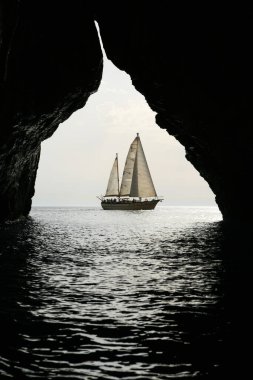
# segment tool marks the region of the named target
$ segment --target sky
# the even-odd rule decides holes
[[[100,203],[96,196],[104,195],[116,152],[119,154],[119,170],[121,178],[127,153],[130,145],[138,132],[140,136],[157,194],[164,197],[163,205],[203,205],[212,206],[216,205],[213,194],[208,185],[190,163],[186,160],[184,147],[178,143],[176,139],[160,128],[155,122],[155,114],[149,107],[143,95],[137,92],[133,86],[129,75],[115,67],[109,60],[104,57],[104,68],[102,81],[96,94],[91,95],[83,109],[77,111],[66,121],[60,125],[52,137],[43,142],[33,201],[33,206],[99,206]]]

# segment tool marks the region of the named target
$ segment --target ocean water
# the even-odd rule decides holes
[[[214,207],[171,207],[161,206],[152,211],[105,211],[99,208],[33,208],[30,218],[0,225],[0,378],[31,379],[163,379],[214,378],[234,371],[235,357],[237,362],[243,347],[239,346],[240,338],[246,332],[240,327],[242,320],[234,317],[233,310],[246,307],[238,301],[238,286],[233,286],[233,276],[237,269],[230,271],[224,250],[224,232],[219,211]],[[241,364],[236,369],[242,370]],[[244,276],[240,276],[241,283]],[[236,317],[242,313],[235,313]]]

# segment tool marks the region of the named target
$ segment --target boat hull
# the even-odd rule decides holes
[[[139,201],[131,202],[133,201],[129,202],[101,202],[101,205],[104,210],[151,210],[155,208],[157,204],[160,200],[151,200],[153,201],[149,201],[137,202]]]

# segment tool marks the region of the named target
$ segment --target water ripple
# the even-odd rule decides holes
[[[220,367],[224,338],[224,326],[227,322],[224,317],[224,291],[222,282],[224,267],[220,252],[221,236],[220,217],[215,208],[171,208],[161,207],[151,212],[105,212],[96,208],[78,209],[34,209],[30,219],[2,225],[0,229],[1,242],[0,269],[1,304],[0,319],[1,332],[0,355],[0,373],[2,377],[48,379],[160,379],[200,377],[213,374]]]

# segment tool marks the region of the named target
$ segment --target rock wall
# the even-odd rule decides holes
[[[90,1],[11,1],[1,2],[0,33],[1,87],[0,200],[2,218],[12,218],[29,213],[39,155],[40,142],[51,135],[60,123],[69,117],[71,113],[85,104],[89,95],[98,88],[102,69],[102,56],[93,20],[97,20],[107,56],[119,68],[130,74],[133,84],[145,97],[149,105],[157,114],[157,124],[173,135],[186,148],[186,157],[206,180],[215,194],[217,203],[226,221],[236,222],[240,221],[251,222],[252,169],[253,165],[252,144],[253,139],[252,124],[252,56],[251,51],[252,29],[252,13],[250,9],[229,6],[224,12],[217,7],[205,7],[191,3],[172,5],[165,1],[147,2],[142,0],[121,2],[112,0],[108,2]]]
[[[187,158],[205,179],[215,194],[217,203],[226,221],[244,221],[251,222],[251,207],[253,155],[252,109],[253,61],[251,50],[252,32],[252,13],[250,9],[230,6],[224,11],[218,7],[202,7],[194,3],[173,5],[165,1],[149,2],[136,2],[128,1],[124,5],[114,2],[96,9],[96,17],[100,26],[103,43],[108,57],[121,69],[130,74],[134,87],[143,94],[151,108],[158,113],[156,119],[158,125],[166,130],[185,146]]]
[[[0,142],[0,219],[13,219],[29,213],[39,159],[40,146],[41,142],[52,135],[60,123],[67,119],[74,111],[84,106],[89,96],[98,89],[102,73],[102,54],[95,27],[87,3],[81,0],[72,2],[62,1],[22,0],[24,1],[4,0],[0,2]]]

